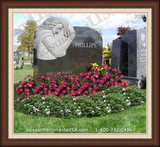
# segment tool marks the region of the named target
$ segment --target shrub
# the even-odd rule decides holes
[[[23,99],[22,101],[17,101],[15,96],[15,102],[14,107],[16,111],[19,111],[28,114],[39,116],[44,116],[61,117],[65,118],[84,117],[90,117],[106,115],[112,113],[116,113],[127,109],[127,108],[145,103],[146,99],[144,92],[140,89],[134,86],[130,86],[126,88],[122,86],[115,86],[111,88],[110,88],[105,91],[104,91],[90,95],[85,95],[76,97],[72,95],[67,95],[60,98],[57,96],[53,95],[49,95],[45,97],[39,94],[32,95],[30,98]]]
[[[57,75],[52,75],[48,77],[46,77],[38,73],[33,76],[28,75],[25,79],[24,81],[21,81],[17,83],[16,92],[17,96],[17,100],[20,101],[35,94],[40,94],[45,97],[48,95],[55,95],[60,97],[67,95],[79,96],[82,95],[90,95],[99,92],[105,91],[105,90],[114,86],[120,85],[126,87],[128,86],[128,83],[123,80],[123,75],[121,75],[121,72],[116,70],[109,67],[105,64],[100,66],[99,68],[97,64],[92,64],[94,65],[89,71],[85,73],[81,73],[77,76],[75,75],[70,76],[70,77],[62,73],[58,73]]]

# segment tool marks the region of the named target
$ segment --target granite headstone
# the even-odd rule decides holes
[[[129,82],[131,86],[132,85],[135,85],[139,87],[140,87],[140,82],[142,78],[146,76],[146,29],[140,29],[136,30],[126,31],[126,37],[124,38],[113,40],[112,58],[111,63],[112,68],[115,68],[122,71],[122,73],[125,77],[125,80]]]
[[[62,72],[68,75],[77,74],[88,71],[87,70],[90,65],[90,63],[95,63],[95,62],[100,65],[101,65],[102,61],[102,38],[100,34],[95,30],[91,28],[85,27],[75,27],[70,31],[76,34],[72,34],[72,38],[70,44],[67,48],[65,47],[67,46],[60,46],[65,44],[62,42],[66,39],[61,40],[62,44],[59,45],[59,47],[66,48],[65,50],[67,52],[61,56],[56,57],[56,59],[43,59],[38,57],[39,53],[38,52],[38,44],[37,42],[34,48],[34,72],[42,73],[44,75],[48,76],[52,74],[55,75],[60,72]],[[38,38],[37,34],[35,34],[35,38]],[[47,41],[52,43],[52,40]],[[53,43],[50,44],[54,45]],[[52,48],[52,46],[49,47]]]
[[[20,57],[19,52],[14,52],[14,62],[15,60],[17,65],[18,64],[20,59]]]

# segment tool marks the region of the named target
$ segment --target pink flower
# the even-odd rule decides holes
[[[44,91],[39,91],[39,95],[40,93],[42,96],[43,92]]]
[[[56,91],[53,93],[56,95],[58,95],[58,92]]]
[[[49,89],[45,88],[42,90],[46,91]]]
[[[84,91],[84,94],[87,95],[88,93],[88,91]]]
[[[38,90],[41,88],[40,85],[37,85],[36,88]]]
[[[99,83],[102,84],[105,82],[103,80],[99,80]]]
[[[102,87],[102,85],[100,84],[97,85],[100,87]]]
[[[45,77],[43,76],[41,76],[41,79],[45,79]]]
[[[17,97],[17,101],[20,101],[22,99],[19,97]]]
[[[108,85],[106,86],[110,85],[110,82],[106,82],[105,85]]]
[[[29,82],[30,84],[34,84],[34,83],[31,79]]]
[[[108,70],[111,70],[111,67],[107,67]]]
[[[22,87],[27,88],[28,86],[28,84],[26,84]]]
[[[46,81],[50,80],[50,78],[48,77],[46,77],[45,80]]]
[[[19,92],[23,92],[23,91],[22,87],[19,91]]]
[[[62,77],[66,78],[69,76],[65,75]]]
[[[61,89],[59,88],[57,88],[56,91],[57,92],[59,93]]]
[[[48,91],[48,95],[51,95],[53,93],[50,91]]]
[[[115,67],[113,70],[112,68],[112,72],[115,72],[116,71]]]
[[[71,91],[71,95],[75,95],[75,93],[72,89]]]
[[[52,85],[55,87],[57,87],[57,85],[55,84]]]
[[[59,95],[60,99],[62,96],[63,95]]]
[[[117,86],[119,84],[116,82],[115,81],[114,86]]]
[[[62,94],[65,94],[66,92],[66,90],[64,90],[63,89]]]
[[[117,71],[118,74],[121,74],[121,71]]]
[[[70,91],[70,87],[65,88],[69,91]]]
[[[90,87],[87,89],[90,91],[92,91],[92,88]]]
[[[33,89],[33,92],[36,93],[37,93],[37,89]]]
[[[110,80],[113,84],[114,80],[114,79],[110,79]]]
[[[120,78],[124,78],[124,76],[122,75],[120,75]]]

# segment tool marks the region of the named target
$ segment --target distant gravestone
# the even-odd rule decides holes
[[[19,52],[14,52],[14,62],[15,60],[17,65],[18,64],[20,59],[20,57]]]
[[[121,70],[123,75],[127,75],[128,73],[128,48],[127,39],[125,38],[121,38],[123,39],[119,39],[113,40],[112,53],[111,59],[112,63],[111,61],[111,66],[112,68],[116,68],[117,70]]]
[[[131,85],[135,85],[140,87],[140,82],[142,78],[146,76],[146,29],[141,29],[137,30],[126,31],[126,36],[125,38],[113,40],[113,44],[112,55],[111,64],[112,68],[115,68],[122,71],[122,73],[125,77],[124,79],[130,83]]]
[[[68,33],[68,37],[62,37],[65,35],[63,34],[58,35],[58,33],[64,32],[64,28],[62,26],[62,28],[56,35],[50,36],[51,34],[47,35],[51,37],[46,38],[48,37],[45,36],[45,41],[36,41],[39,37],[40,32],[35,34],[34,47],[34,71],[42,74],[48,76],[52,74],[55,75],[60,72],[62,72],[68,75],[77,74],[81,73],[82,72],[86,72],[91,63],[95,63],[95,62],[100,65],[102,62],[102,38],[100,34],[96,30],[86,27],[76,27],[72,28],[69,24],[69,23],[65,21],[64,23],[62,19],[60,20],[62,21],[57,23],[61,23],[64,25],[63,23],[67,24],[65,27],[70,26]],[[40,53],[39,48],[46,50],[43,52],[48,52],[51,54],[47,57],[45,57],[45,53]],[[51,49],[55,49],[57,51],[52,52]],[[69,43],[66,43],[66,42],[68,38]],[[54,29],[54,27],[59,24],[57,24],[51,29]],[[54,22],[57,18],[53,18],[55,19]],[[45,31],[42,33],[46,33]],[[44,44],[46,43],[47,45]]]

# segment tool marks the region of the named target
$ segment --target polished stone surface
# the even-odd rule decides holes
[[[100,65],[102,64],[102,38],[100,34],[95,30],[91,28],[85,27],[74,27],[75,33],[76,34],[74,39],[70,45],[67,49],[66,55],[62,57],[60,57],[55,60],[46,60],[36,59],[36,53],[35,56],[35,60],[37,63],[37,65],[38,71],[35,71],[46,75],[54,74],[52,75],[54,75],[58,73],[58,72],[62,72],[68,75],[77,74],[88,71],[88,69],[90,65],[90,63],[95,63],[95,62]]]

